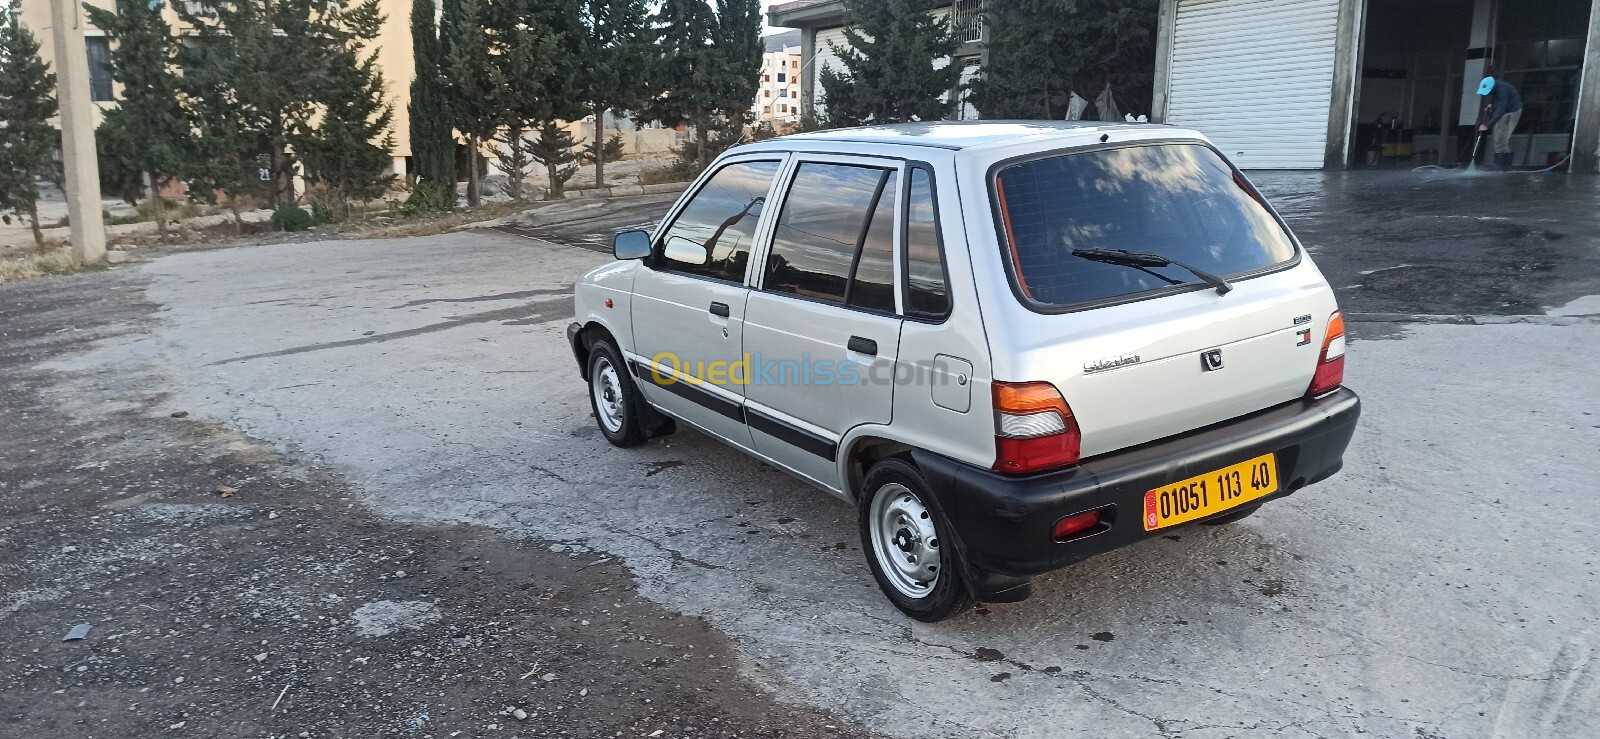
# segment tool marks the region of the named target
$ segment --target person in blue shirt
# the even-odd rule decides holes
[[[1482,79],[1478,92],[1483,102],[1484,115],[1480,119],[1479,132],[1491,132],[1495,168],[1505,170],[1511,169],[1513,158],[1510,143],[1511,136],[1519,122],[1523,106],[1521,95],[1513,85],[1503,80],[1496,80],[1493,76]]]

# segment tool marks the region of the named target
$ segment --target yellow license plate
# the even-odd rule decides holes
[[[1274,454],[1266,454],[1250,460],[1147,491],[1144,502],[1144,530],[1149,531],[1180,524],[1209,516],[1276,492],[1278,487]]]

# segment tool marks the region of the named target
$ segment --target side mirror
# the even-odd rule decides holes
[[[642,230],[630,230],[618,233],[614,236],[613,245],[613,253],[615,258],[621,260],[641,259],[650,256],[652,249],[650,234]]]

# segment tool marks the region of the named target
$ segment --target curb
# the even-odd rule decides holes
[[[570,190],[564,193],[565,199],[633,196],[682,192],[689,186],[688,181],[678,183],[663,183],[648,185],[632,185]]]

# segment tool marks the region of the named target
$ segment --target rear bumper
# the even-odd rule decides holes
[[[1089,459],[1073,469],[1033,476],[1009,477],[929,452],[913,451],[915,461],[932,486],[939,504],[952,524],[969,566],[969,581],[982,599],[987,591],[1026,589],[1021,578],[1073,564],[1089,557],[1154,536],[1170,533],[1171,528],[1145,532],[1141,517],[1145,491],[1271,452],[1276,454],[1281,491],[1259,500],[1266,503],[1337,473],[1361,412],[1357,394],[1342,388],[1320,398],[1294,401],[1212,426]],[[1061,543],[1053,539],[1053,526],[1061,517],[1110,506],[1110,522],[1092,533]]]

